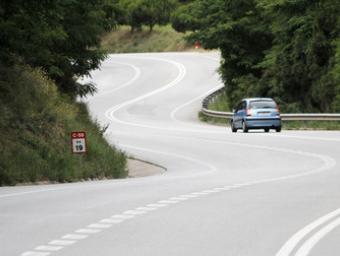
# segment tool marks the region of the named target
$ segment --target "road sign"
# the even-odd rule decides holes
[[[77,154],[86,153],[87,149],[86,140],[86,132],[80,131],[76,131],[71,133],[72,148],[72,152]]]

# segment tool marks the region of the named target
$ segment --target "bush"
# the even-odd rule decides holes
[[[103,137],[98,124],[91,122],[85,104],[73,103],[70,98],[59,94],[54,83],[45,77],[43,71],[17,65],[12,67],[0,67],[0,185],[13,185],[17,183],[43,181],[62,182],[68,182],[93,178],[118,178],[126,176],[126,156],[121,152],[110,146]],[[82,156],[72,154],[70,144],[70,134],[72,130],[87,130],[89,150],[87,154]]]

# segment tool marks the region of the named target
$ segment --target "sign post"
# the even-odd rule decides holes
[[[78,154],[83,154],[87,152],[86,136],[86,132],[80,131],[76,131],[71,133],[72,151],[73,153]]]

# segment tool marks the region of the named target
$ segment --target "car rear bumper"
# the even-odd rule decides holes
[[[248,117],[245,121],[248,128],[250,129],[255,128],[253,129],[270,128],[276,128],[281,127],[281,118],[277,117],[260,118]]]

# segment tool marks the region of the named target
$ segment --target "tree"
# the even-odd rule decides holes
[[[186,2],[178,7],[171,17],[171,20],[172,26],[176,31],[184,33],[187,31],[195,31],[199,29],[200,27],[200,23],[198,18],[199,16],[199,11],[198,4],[194,1],[189,1],[191,2]]]
[[[258,85],[258,80],[262,77],[263,69],[257,65],[262,61],[266,51],[271,48],[272,38],[269,23],[263,15],[255,0],[198,0],[192,3],[195,9],[194,16],[191,20],[200,20],[194,25],[198,25],[191,38],[201,42],[203,47],[211,49],[218,48],[221,50],[222,60],[220,71],[222,75],[229,100],[232,108],[240,98],[247,96],[252,96],[260,93],[261,89]]]
[[[339,110],[339,101],[335,102],[339,97],[339,81],[337,77],[338,63],[338,45],[340,34],[340,20],[339,18],[340,6],[339,2],[334,0],[317,0],[309,1],[305,0],[293,1],[270,1],[264,0],[260,3],[266,8],[267,14],[272,18],[272,30],[275,37],[274,44],[261,66],[267,70],[262,79],[262,84],[269,84],[270,94],[275,96],[279,96],[282,103],[288,111],[319,111],[326,112]]]
[[[170,17],[172,13],[176,6],[177,2],[176,0],[122,0],[121,4],[126,11],[125,23],[131,26],[131,31],[133,32],[136,30],[141,30],[143,25],[149,26],[150,33],[156,24],[161,25],[165,25],[170,21]]]
[[[76,82],[78,77],[88,75],[90,70],[97,68],[106,55],[99,50],[100,38],[103,33],[113,28],[115,24],[115,2],[107,0],[93,0],[89,1],[75,0],[39,1],[27,0],[17,0],[15,1],[1,2],[0,7],[0,31],[1,35],[0,40],[0,60],[9,64],[18,58],[23,62],[35,67],[41,67],[47,74],[51,78],[56,81],[61,91],[65,92],[74,97],[78,95],[83,96],[96,90],[92,84],[82,85]]]

